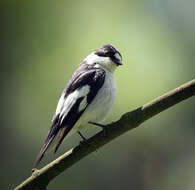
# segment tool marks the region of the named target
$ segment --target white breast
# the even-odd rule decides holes
[[[81,129],[82,128],[87,125],[89,125],[88,123],[89,121],[94,122],[101,123],[106,117],[111,110],[112,106],[113,108],[114,101],[116,94],[116,89],[115,82],[113,76],[113,74],[108,71],[107,71],[104,83],[102,87],[98,92],[96,96],[91,103],[87,108],[83,114],[82,119],[79,123],[81,125]]]

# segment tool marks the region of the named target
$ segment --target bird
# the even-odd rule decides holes
[[[93,124],[104,127],[99,123],[104,121],[106,117],[111,110],[113,106],[116,94],[116,87],[114,78],[113,74],[118,66],[122,65],[122,56],[120,52],[111,44],[107,44],[95,50],[84,59],[73,74],[62,93],[57,105],[48,134],[45,140],[45,142],[38,155],[34,165],[35,167],[39,164],[49,147],[55,142],[56,142],[54,153],[57,151],[63,140],[64,140],[71,136],[72,134],[77,133],[85,140],[85,137],[82,135],[81,130],[86,129],[89,124]]]

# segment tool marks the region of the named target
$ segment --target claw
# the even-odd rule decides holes
[[[80,144],[81,146],[85,144],[88,144],[87,140],[82,134],[79,130],[78,133],[83,140],[79,142],[81,143]]]
[[[93,124],[94,125],[102,128],[104,133],[104,136],[107,136],[108,130],[106,125],[101,124],[93,122],[88,122],[89,124]]]

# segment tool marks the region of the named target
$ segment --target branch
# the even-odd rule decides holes
[[[194,79],[173,90],[172,90],[165,94],[138,108],[130,112],[126,113],[117,121],[107,125],[107,133],[106,137],[102,131],[96,134],[89,139],[87,144],[79,145],[71,149],[61,156],[41,169],[35,169],[31,176],[27,179],[21,184],[14,189],[17,190],[40,190],[45,189],[51,180],[86,156],[93,152],[97,149],[110,142],[115,138],[136,127],[137,127],[145,121],[161,112],[182,101],[194,95],[195,95],[195,79]]]

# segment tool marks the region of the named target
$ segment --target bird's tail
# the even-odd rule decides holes
[[[44,144],[40,151],[34,164],[35,169],[36,168],[38,164],[39,164],[43,157],[47,149],[48,149],[55,137],[56,136],[52,136],[52,138],[50,138],[48,142]]]
[[[37,167],[38,163],[39,164],[45,153],[51,145],[54,140],[60,129],[59,120],[59,116],[57,115],[54,119],[50,129],[47,137],[43,146],[40,151],[34,164],[34,167]]]
[[[67,135],[70,131],[72,129],[73,125],[66,125],[62,127],[61,124],[60,119],[58,114],[54,119],[52,125],[50,129],[47,137],[44,144],[39,153],[35,162],[34,167],[36,168],[38,164],[39,164],[43,157],[45,153],[48,149],[49,147],[53,147],[50,145],[54,144],[56,137],[59,133],[59,135],[57,139],[57,143],[55,147],[54,153],[56,153],[56,152],[61,144],[63,140]]]

